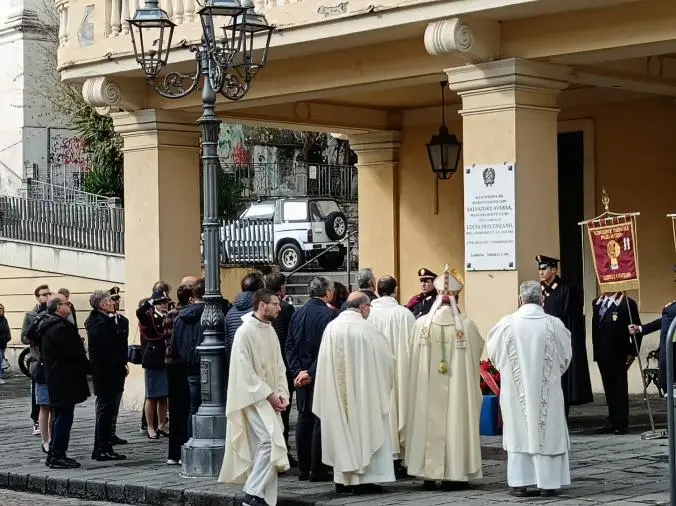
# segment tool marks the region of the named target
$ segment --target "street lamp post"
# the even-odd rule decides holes
[[[215,476],[219,473],[223,457],[226,426],[225,408],[226,396],[226,369],[223,300],[220,289],[218,198],[218,172],[222,168],[216,151],[221,121],[214,111],[218,92],[230,100],[237,100],[246,95],[257,72],[264,67],[273,27],[267,25],[264,18],[254,12],[251,0],[206,0],[199,12],[203,35],[201,44],[189,47],[195,53],[196,69],[192,73],[170,72],[160,78],[160,73],[167,64],[175,25],[159,6],[157,0],[146,0],[144,7],[137,10],[133,18],[128,21],[137,62],[143,69],[149,83],[158,94],[167,98],[182,98],[195,91],[202,81],[202,114],[198,121],[202,133],[203,204],[204,261],[205,265],[205,308],[201,321],[204,339],[198,349],[200,356],[201,386],[201,406],[192,419],[193,436],[182,448],[182,471],[185,476]],[[253,42],[259,34],[264,40],[264,46],[259,53],[254,53]]]

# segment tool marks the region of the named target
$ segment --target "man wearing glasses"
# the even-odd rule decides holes
[[[35,389],[35,380],[33,377],[33,371],[39,360],[39,352],[36,343],[31,340],[29,334],[29,330],[33,328],[35,323],[38,319],[39,315],[45,311],[47,301],[51,293],[50,288],[46,285],[40,285],[35,289],[34,293],[37,303],[34,309],[26,313],[23,321],[21,333],[21,339],[22,343],[30,346],[31,362],[31,397],[32,401],[31,418],[33,421],[33,435],[38,436],[41,434],[39,424],[39,419],[40,407],[36,404]]]

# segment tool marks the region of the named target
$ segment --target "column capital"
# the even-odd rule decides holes
[[[178,149],[198,149],[201,132],[199,126],[196,122],[197,117],[186,113],[156,109],[146,109],[130,112],[117,112],[111,113],[115,130],[124,139],[124,151],[166,147]]]
[[[385,131],[375,131],[349,135],[350,148],[357,154],[358,160],[357,167],[362,168],[370,166],[385,166],[396,167],[399,157],[399,150],[401,142],[401,131],[387,130]]]
[[[508,87],[522,87],[540,89],[547,89],[558,92],[567,87],[571,72],[570,67],[517,58],[506,59],[446,69],[443,71],[448,75],[449,88],[455,91],[460,95],[489,88]]]
[[[429,55],[456,54],[468,63],[475,64],[498,59],[500,51],[500,23],[494,20],[471,17],[456,17],[439,21],[428,24],[424,36],[425,47]]]
[[[569,67],[515,58],[453,68],[445,70],[449,80],[449,88],[453,90],[461,97],[463,107],[459,114],[464,116],[517,108],[558,112],[557,103],[560,92],[567,87],[571,71]]]

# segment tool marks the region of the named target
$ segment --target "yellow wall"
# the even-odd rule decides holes
[[[641,283],[641,311],[649,313],[658,313],[667,302],[676,298],[676,285],[671,267],[676,264],[671,223],[664,215],[676,212],[676,102],[666,98],[563,110],[560,115],[561,119],[589,118],[593,120],[595,132],[595,152],[597,203],[597,214],[602,213],[601,192],[604,187],[611,198],[611,212],[639,211],[638,226],[639,254]]]
[[[399,222],[400,256],[400,296],[403,303],[420,291],[417,273],[419,268],[425,267],[439,273],[446,263],[462,272],[464,268],[464,243],[463,190],[461,169],[449,180],[439,182],[439,215],[434,214],[435,177],[430,167],[425,144],[439,130],[439,122],[436,120],[428,125],[405,128],[402,133],[399,167],[400,184],[399,188],[400,210]],[[460,120],[447,123],[449,130],[461,139],[462,129]],[[380,275],[389,273],[375,273]]]

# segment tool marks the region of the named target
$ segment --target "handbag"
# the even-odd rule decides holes
[[[163,340],[157,341],[147,341],[143,351],[142,367],[146,369],[163,369],[165,364],[165,359],[166,351],[165,344]]]
[[[127,358],[128,362],[137,365],[141,365],[143,358],[143,347],[139,344],[135,344],[137,339],[139,330],[137,326],[133,344],[128,345],[128,349]]]

